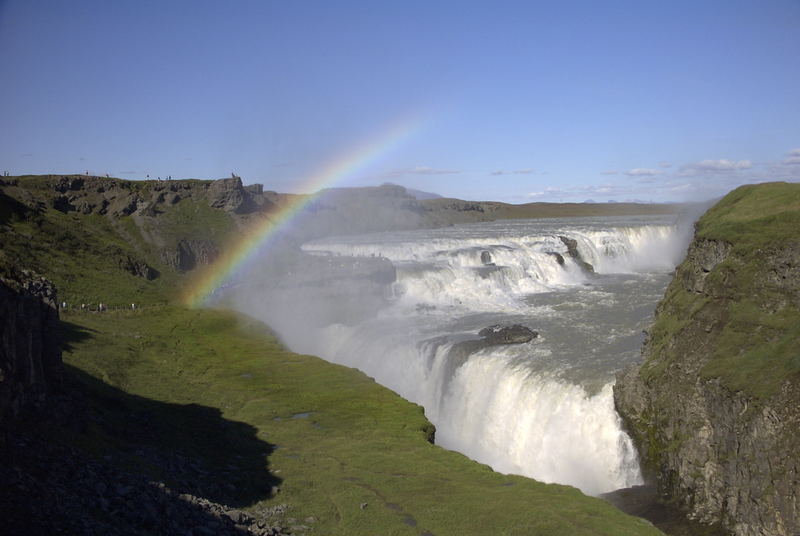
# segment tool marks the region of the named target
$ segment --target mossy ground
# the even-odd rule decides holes
[[[262,325],[223,311],[159,307],[136,312],[70,313],[63,316],[68,323],[67,349],[63,357],[90,397],[104,397],[105,421],[112,420],[115,413],[129,414],[131,406],[146,404],[151,425],[159,430],[175,430],[159,441],[175,441],[175,448],[204,460],[207,467],[229,464],[244,453],[249,461],[245,465],[252,478],[235,478],[239,505],[257,508],[272,501],[290,505],[290,515],[301,520],[312,515],[319,520],[313,525],[314,534],[659,534],[646,522],[623,514],[602,500],[587,497],[573,488],[499,474],[454,452],[449,452],[427,442],[432,428],[420,408],[378,385],[361,373],[311,357],[285,351]],[[131,442],[124,432],[115,433],[96,426],[73,437],[100,454],[123,452],[134,466]],[[203,415],[208,415],[208,434],[219,433],[218,416],[232,424],[222,437],[204,437]],[[185,422],[186,412],[175,412],[174,407],[210,408],[219,411],[193,411],[193,422]],[[269,499],[264,483],[281,480],[279,496]],[[193,442],[182,436],[188,426],[196,436]],[[123,397],[126,413],[112,399]]]

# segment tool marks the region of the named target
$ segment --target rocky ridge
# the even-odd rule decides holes
[[[645,465],[654,473],[661,496],[683,509],[690,518],[708,524],[720,524],[736,536],[794,535],[800,533],[800,381],[790,348],[798,348],[797,322],[800,305],[800,235],[792,225],[782,227],[777,223],[797,219],[796,209],[781,207],[763,221],[765,212],[759,203],[777,198],[767,185],[734,192],[698,222],[696,236],[656,312],[656,320],[643,347],[644,363],[619,375],[614,393],[616,406],[639,448]],[[743,215],[753,212],[753,223],[742,223]],[[787,212],[781,217],[771,220],[781,209]],[[797,189],[786,191],[797,198]]]
[[[133,275],[149,280],[157,279],[164,269],[186,272],[213,262],[230,233],[246,226],[286,201],[285,196],[264,190],[260,185],[244,186],[239,176],[213,181],[189,180],[127,181],[108,177],[69,175],[8,178],[0,181],[1,199],[14,208],[20,219],[34,219],[48,210],[84,217],[101,216],[117,228],[117,232],[136,250],[139,257],[120,252],[117,263],[120,268]],[[133,226],[119,224],[124,221],[132,222]],[[195,226],[186,227],[194,219]]]

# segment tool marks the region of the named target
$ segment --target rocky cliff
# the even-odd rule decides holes
[[[6,420],[16,416],[23,407],[42,402],[48,393],[60,385],[61,379],[61,354],[57,307],[55,290],[51,283],[28,272],[4,270],[0,274],[0,424],[5,424]]]
[[[690,518],[721,525],[735,535],[797,535],[800,529],[800,349],[800,184],[775,183],[739,188],[720,201],[697,222],[695,238],[656,312],[656,318],[643,348],[644,364],[620,374],[615,389],[615,404],[638,445],[645,466],[654,473],[661,496],[685,510]]]

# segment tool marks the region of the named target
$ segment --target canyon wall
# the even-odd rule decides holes
[[[60,385],[62,372],[61,361],[61,342],[59,332],[59,321],[55,288],[49,281],[25,271],[4,270],[0,275],[0,425],[17,415],[25,407],[43,402],[48,394]]]
[[[719,524],[735,535],[797,535],[800,531],[800,184],[777,183],[739,188],[720,201],[698,221],[694,240],[661,302],[643,348],[644,363],[619,375],[614,400],[640,451],[643,465],[654,474],[660,494],[699,522]]]

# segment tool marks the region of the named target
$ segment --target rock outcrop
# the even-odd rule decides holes
[[[208,201],[210,206],[239,214],[250,212],[255,209],[255,204],[251,198],[253,189],[248,190],[244,188],[239,177],[217,180],[212,182],[208,189]]]
[[[181,240],[175,249],[171,249],[162,251],[161,259],[166,264],[177,271],[184,272],[189,271],[199,266],[203,266],[211,264],[217,257],[219,252],[215,244],[209,240]]]
[[[478,335],[483,338],[487,345],[496,345],[519,344],[526,343],[538,336],[538,332],[532,330],[524,326],[517,324],[509,326],[492,325],[479,331]]]
[[[614,392],[616,406],[638,446],[645,466],[655,474],[660,495],[685,510],[690,518],[709,524],[719,524],[738,536],[793,535],[800,533],[800,372],[797,350],[800,346],[800,215],[797,209],[800,186],[768,185],[737,189],[706,214],[697,224],[696,236],[656,312],[656,318],[643,348],[644,364],[620,374]],[[774,201],[784,197],[787,203]]]
[[[567,247],[568,256],[583,270],[589,272],[594,272],[594,267],[583,259],[579,253],[577,241],[574,239],[563,236],[559,236],[559,238],[563,244]],[[560,259],[559,264],[563,265],[564,257],[559,255]]]
[[[265,198],[262,185],[255,184],[244,187],[240,177],[211,181],[189,180],[168,180],[133,182],[108,177],[68,175],[64,176],[49,176],[45,178],[45,188],[39,189],[38,194],[44,196],[46,205],[64,213],[77,212],[85,215],[96,214],[120,217],[139,212],[153,218],[183,200],[192,199],[236,215],[243,215],[272,206],[271,202]],[[17,178],[7,184],[17,193],[17,188],[21,183]]]
[[[8,270],[0,273],[0,425],[7,419],[17,416],[23,407],[42,403],[50,393],[60,385],[62,372],[58,313],[56,291],[52,284],[46,280],[24,271]]]
[[[129,255],[125,255],[119,259],[119,266],[130,274],[143,278],[149,281],[157,278],[161,274],[156,270],[143,261],[135,259]]]

